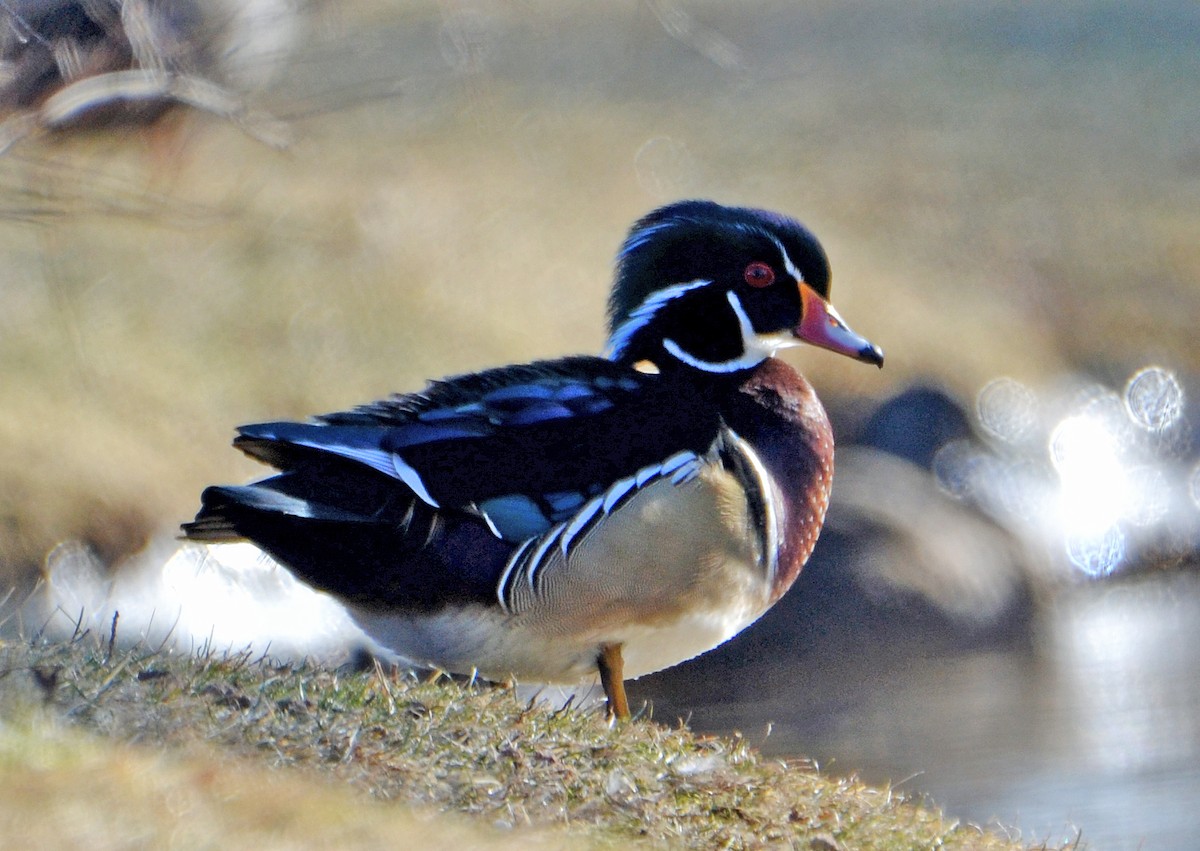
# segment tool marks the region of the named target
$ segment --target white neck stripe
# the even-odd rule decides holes
[[[666,350],[677,359],[686,364],[702,371],[718,373],[729,373],[753,367],[762,361],[762,357],[755,356],[746,351],[741,357],[732,360],[720,362],[707,361],[693,356],[686,352],[673,339],[665,339],[662,344]]]
[[[744,349],[750,350],[750,341],[756,338],[756,332],[751,321],[742,304],[740,299],[734,291],[731,290],[727,292],[727,299],[738,319]]]

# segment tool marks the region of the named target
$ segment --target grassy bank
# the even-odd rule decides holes
[[[389,675],[380,669],[352,672],[276,666],[262,659],[178,657],[144,649],[114,651],[86,636],[69,643],[0,645],[0,846],[18,836],[26,847],[75,847],[84,837],[93,848],[148,847],[415,847],[415,841],[470,847],[584,847],[620,844],[705,848],[811,847],[824,849],[1017,848],[1024,846],[973,826],[958,824],[892,790],[870,788],[852,780],[828,778],[807,762],[763,759],[744,739],[703,738],[644,719],[613,729],[597,710],[559,709],[517,701],[509,688]]]

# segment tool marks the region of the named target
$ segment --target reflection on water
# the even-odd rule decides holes
[[[928,793],[948,814],[979,823],[995,822],[1019,830],[1026,840],[1066,841],[1080,828],[1087,843],[1096,849],[1191,849],[1200,832],[1200,732],[1200,576],[1181,574],[1138,579],[1117,586],[1089,585],[1062,597],[1047,614],[1032,649],[927,655],[899,644],[885,661],[867,648],[827,648],[814,660],[783,657],[758,658],[737,671],[719,702],[690,706],[692,727],[708,731],[741,730],[753,739],[771,725],[761,748],[770,754],[814,756],[828,772],[857,772],[870,782],[893,782],[903,791]],[[672,718],[672,705],[656,699],[656,716]],[[798,664],[807,668],[799,677],[791,667]]]

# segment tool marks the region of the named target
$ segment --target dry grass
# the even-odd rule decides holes
[[[378,806],[351,791],[313,777],[267,770],[249,760],[230,759],[203,748],[168,755],[113,744],[43,721],[0,731],[0,787],[5,797],[0,809],[0,847],[53,849],[206,848],[246,849],[444,847],[495,849],[564,849],[592,847],[556,831],[523,830],[519,836],[410,808]]]
[[[505,848],[531,839],[534,847],[570,847],[590,843],[682,848],[1020,848],[1021,844],[948,820],[894,792],[823,776],[806,762],[764,760],[742,739],[703,738],[641,720],[613,729],[596,712],[519,703],[508,689],[391,677],[378,670],[356,673],[277,666],[245,658],[176,658],[143,649],[113,652],[85,635],[65,644],[0,644],[0,837],[22,837],[23,847],[369,847],[424,842]],[[474,827],[455,819],[428,820],[433,811],[471,815]]]

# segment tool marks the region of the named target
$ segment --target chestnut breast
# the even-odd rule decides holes
[[[721,412],[727,424],[754,448],[772,477],[783,502],[782,537],[772,592],[772,603],[786,592],[813,551],[826,514],[833,474],[834,442],[828,416],[809,382],[787,364],[769,357],[761,363],[727,400]]]

